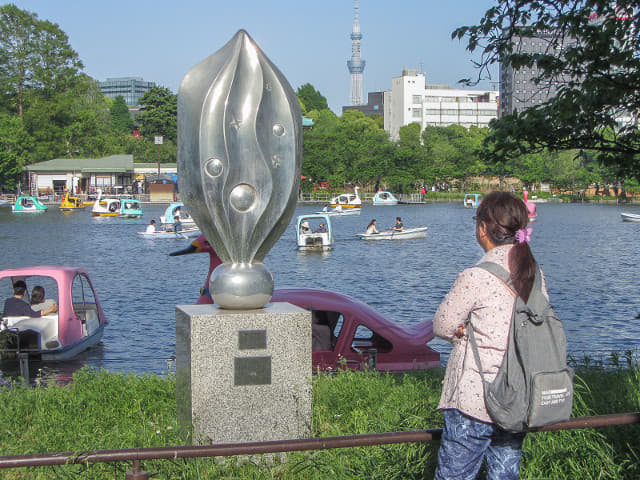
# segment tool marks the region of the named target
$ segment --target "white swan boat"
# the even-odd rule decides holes
[[[364,240],[393,240],[410,239],[425,238],[428,227],[424,226],[420,227],[406,229],[406,228],[401,231],[394,231],[392,230],[382,231],[376,234],[369,234],[365,233],[357,234],[357,238]]]
[[[344,193],[332,198],[330,203],[332,208],[336,208],[338,204],[341,205],[342,209],[358,209],[362,207],[362,202],[359,196],[358,191],[357,185],[354,189],[354,193]]]
[[[640,214],[626,213],[621,213],[622,220],[625,222],[640,222]]]
[[[119,199],[113,198],[102,198],[102,190],[98,188],[97,193],[97,197],[92,207],[92,216],[100,216],[115,217],[120,215],[121,208],[121,204]]]

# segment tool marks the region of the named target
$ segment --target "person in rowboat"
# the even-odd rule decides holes
[[[396,217],[396,223],[389,229],[395,232],[399,232],[403,231],[404,227],[402,222],[401,217]]]
[[[367,225],[366,234],[376,234],[381,233],[377,230],[376,225],[376,219],[372,219],[368,226]]]

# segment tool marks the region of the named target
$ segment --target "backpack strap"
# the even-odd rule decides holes
[[[479,264],[475,265],[475,267],[481,268],[487,271],[495,276],[499,279],[515,294],[515,291],[512,284],[510,277],[510,273],[504,268],[500,265],[494,262],[484,262]]]
[[[497,263],[493,262],[485,262],[475,265],[475,267],[482,268],[495,276],[505,284],[515,297],[515,301],[517,301],[517,294],[512,285],[509,272]],[[468,330],[468,334],[474,357],[477,366],[484,385],[485,381],[483,371],[480,359],[478,346],[475,338],[473,325],[470,320],[471,318],[471,311],[467,320]],[[510,321],[510,330],[513,329],[513,320]]]

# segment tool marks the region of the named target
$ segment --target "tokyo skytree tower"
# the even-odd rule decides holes
[[[350,104],[351,106],[363,104],[363,92],[362,75],[365,65],[365,61],[361,59],[361,43],[362,35],[360,29],[358,14],[358,0],[355,0],[355,14],[351,36],[352,44],[352,54],[351,59],[346,62],[351,76],[350,99]]]

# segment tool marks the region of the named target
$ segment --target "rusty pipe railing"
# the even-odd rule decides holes
[[[424,430],[304,439],[212,445],[156,447],[109,450],[100,450],[89,452],[69,452],[6,456],[0,456],[0,469],[7,468],[110,462],[133,461],[133,469],[126,474],[127,479],[145,480],[149,477],[145,472],[140,470],[140,461],[145,460],[247,455],[312,450],[317,450],[389,444],[432,441],[440,439],[442,430],[438,429]],[[574,418],[552,425],[530,430],[530,432],[552,431],[627,425],[640,423],[640,412]]]

